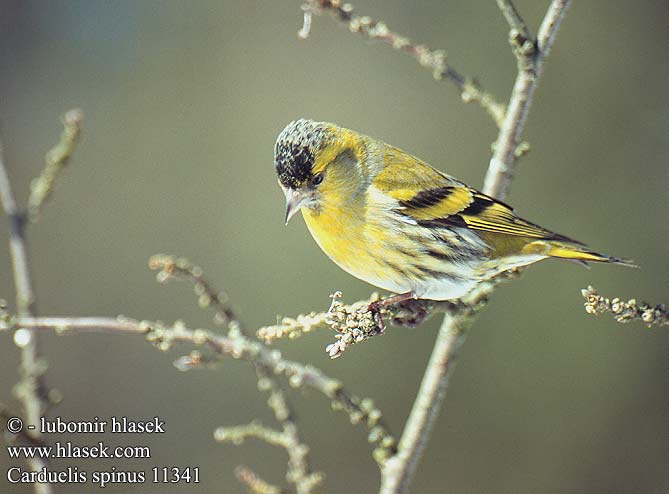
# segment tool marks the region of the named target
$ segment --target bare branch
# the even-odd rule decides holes
[[[214,432],[214,437],[217,442],[229,442],[238,445],[248,438],[254,438],[275,446],[287,448],[290,441],[282,432],[269,428],[258,421],[254,421],[250,423],[243,425],[217,428]]]
[[[504,119],[505,105],[497,101],[492,94],[484,90],[476,80],[460,73],[448,63],[446,52],[442,50],[433,50],[424,45],[414,43],[408,38],[390,30],[384,22],[355,14],[353,6],[349,3],[344,3],[339,0],[306,0],[302,7],[304,11],[304,23],[298,34],[299,38],[306,39],[311,31],[312,13],[328,12],[345,24],[351,32],[359,34],[368,39],[377,40],[390,45],[393,49],[407,53],[422,66],[431,70],[434,78],[438,80],[448,80],[458,88],[465,103],[476,102],[488,113],[498,128],[502,125]]]
[[[519,57],[519,71],[514,85],[504,121],[497,138],[484,183],[483,192],[499,199],[504,199],[513,176],[520,139],[526,120],[535,90],[542,71],[544,61],[550,50],[561,21],[571,0],[553,0],[542,23],[539,31],[536,49],[515,49],[516,56]],[[526,46],[524,41],[521,46]]]
[[[364,423],[369,432],[368,441],[375,445],[374,458],[381,464],[395,452],[395,441],[384,422],[381,413],[370,399],[362,399],[347,392],[339,380],[329,377],[314,367],[283,359],[279,350],[272,350],[259,343],[246,339],[238,332],[233,331],[227,336],[203,329],[189,329],[180,321],[169,327],[159,322],[141,321],[120,316],[116,318],[20,317],[11,318],[9,323],[0,329],[15,330],[20,327],[32,330],[55,331],[59,334],[90,331],[141,335],[160,350],[167,351],[176,343],[181,343],[207,347],[212,350],[220,357],[229,357],[250,362],[263,367],[271,374],[285,376],[292,387],[315,389],[329,398],[333,409],[342,410],[348,415],[352,424]]]
[[[417,396],[401,437],[397,455],[387,461],[382,476],[381,494],[399,494],[406,491],[425,446],[444,397],[453,362],[469,328],[482,304],[477,304],[478,309],[464,310],[452,315],[447,314],[443,322]],[[513,169],[520,139],[545,57],[549,51],[569,0],[554,0],[548,10],[538,37],[543,40],[538,50],[529,49],[525,42],[514,50],[517,57],[519,70],[502,126],[498,135],[493,155],[486,176],[483,192],[499,199],[504,199],[513,176]],[[514,29],[523,31],[524,24],[515,9],[503,10]],[[475,296],[482,294],[484,299],[493,287],[481,287]],[[501,7],[513,6],[508,2],[499,1]],[[520,42],[519,37],[512,34],[511,39]]]
[[[28,209],[29,218],[33,222],[37,221],[41,208],[50,197],[55,187],[56,181],[68,163],[80,135],[83,112],[79,109],[74,109],[65,113],[62,118],[64,128],[59,141],[45,156],[45,166],[40,175],[31,182]]]
[[[10,180],[5,167],[1,141],[0,144],[0,202],[9,221],[9,244],[15,289],[16,309],[19,316],[28,317],[33,316],[35,300],[30,273],[28,253],[25,238],[25,218],[18,208],[12,190]],[[43,379],[45,366],[40,357],[37,337],[31,330],[20,328],[14,334],[14,341],[21,353],[21,361],[19,369],[20,379],[15,388],[15,392],[22,405],[25,419],[30,423],[37,424],[48,403],[48,394]],[[46,464],[41,458],[28,459],[28,465],[32,471],[40,471]],[[34,483],[36,494],[49,494],[53,491],[49,483]]]
[[[303,456],[306,455],[307,446],[300,444],[295,444],[292,435],[285,432],[277,431],[263,425],[259,421],[255,421],[248,424],[234,427],[220,427],[214,432],[214,436],[217,441],[224,442],[230,442],[237,445],[242,443],[246,438],[254,438],[284,449],[290,454],[293,449],[303,450],[297,452]],[[294,472],[289,472],[289,482],[292,475],[300,475],[305,477],[305,486],[297,485],[297,492],[310,492],[322,482],[323,476],[321,473]]]
[[[192,283],[195,294],[198,298],[198,303],[201,308],[213,308],[216,313],[215,323],[223,325],[228,325],[233,322],[241,328],[241,324],[234,312],[227,304],[228,298],[227,293],[217,291],[204,277],[203,270],[198,266],[194,265],[187,259],[165,254],[155,254],[149,260],[149,269],[158,271],[156,278],[159,283],[163,284],[172,279],[182,279]]]
[[[240,483],[244,484],[251,494],[285,494],[285,492],[278,487],[270,484],[256,475],[252,470],[244,466],[240,466],[235,469],[235,474]]]
[[[409,482],[426,445],[446,392],[449,379],[453,369],[459,348],[464,343],[466,331],[471,324],[474,314],[470,313],[467,318],[460,315],[446,315],[439,332],[409,419],[406,424],[398,448],[398,454],[387,461],[383,471],[381,493],[404,492],[408,487]]]
[[[509,25],[510,29],[515,30],[521,34],[527,39],[531,39],[531,35],[524,20],[521,17],[511,0],[497,0],[497,4]]]
[[[324,476],[320,472],[312,473],[309,465],[308,446],[301,442],[297,424],[283,390],[271,372],[264,366],[253,361],[260,390],[269,392],[268,406],[272,410],[277,421],[282,427],[281,437],[289,459],[286,480],[295,484],[297,494],[310,494]],[[215,321],[219,324],[228,325],[231,334],[248,341],[241,323],[227,303],[227,294],[218,291],[206,280],[202,269],[184,258],[168,255],[161,254],[150,257],[149,266],[152,270],[158,270],[157,279],[162,284],[173,278],[189,280],[193,285],[200,307],[205,308],[212,307],[215,311]],[[188,369],[202,362],[200,354],[192,354],[177,361],[180,368]]]
[[[517,57],[521,58],[533,50],[534,42],[526,24],[518,12],[511,0],[497,0],[497,4],[510,27],[509,39],[513,49]]]
[[[654,325],[659,326],[664,326],[669,325],[669,313],[664,304],[652,306],[644,302],[638,303],[635,299],[631,299],[625,302],[617,297],[611,300],[598,294],[597,290],[591,286],[586,287],[581,292],[585,300],[584,306],[587,313],[597,315],[608,312],[612,313],[616,321],[622,323],[627,323],[633,321],[641,321],[649,327]]]
[[[454,367],[458,352],[466,337],[466,332],[473,323],[477,314],[487,303],[487,298],[497,284],[519,274],[520,270],[512,270],[486,283],[482,283],[477,291],[453,306],[452,311],[446,313],[435,342],[434,347],[409,417],[406,422],[398,447],[398,453],[386,461],[382,474],[380,494],[394,494],[406,492],[415,470],[424,450],[446,394],[448,382]]]

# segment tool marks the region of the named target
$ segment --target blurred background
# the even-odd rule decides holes
[[[287,122],[301,116],[336,122],[399,146],[476,187],[480,187],[497,129],[477,105],[464,105],[450,83],[435,81],[409,57],[351,34],[327,16],[315,18],[311,38],[302,42],[295,36],[302,23],[300,1],[51,1],[1,0],[0,5],[0,121],[5,157],[19,200],[26,200],[29,182],[42,168],[44,154],[61,134],[60,114],[75,106],[85,110],[84,135],[50,205],[28,232],[39,311],[43,315],[124,315],[211,327],[210,315],[197,308],[189,285],[176,283],[159,286],[147,268],[147,257],[160,251],[189,257],[228,295],[250,330],[275,321],[277,316],[328,309],[328,295],[339,288],[348,302],[367,296],[372,288],[342,272],[317,248],[300,218],[283,227],[284,207],[272,165],[274,138]],[[446,400],[411,492],[527,493],[660,493],[669,491],[669,332],[585,315],[579,289],[591,283],[605,295],[669,303],[669,204],[668,3],[599,0],[574,3],[564,22],[536,94],[525,135],[533,150],[522,160],[507,200],[526,218],[590,244],[594,250],[635,259],[642,269],[595,265],[589,271],[573,263],[544,262],[498,290],[468,336]],[[151,445],[152,460],[58,462],[54,468],[77,464],[83,469],[147,469],[151,466],[201,466],[200,485],[109,485],[108,493],[242,493],[233,473],[236,464],[248,465],[266,479],[284,485],[285,451],[252,441],[238,447],[213,442],[215,427],[245,423],[254,417],[273,423],[249,365],[227,360],[213,370],[177,371],[171,363],[190,349],[181,346],[164,355],[136,337],[92,334],[59,337],[48,333],[42,338],[49,385],[62,391],[65,400],[49,414],[75,420],[122,415],[148,419],[157,415],[166,421],[168,433],[158,437],[103,437],[109,443]],[[430,47],[447,49],[452,66],[477,78],[500,99],[507,99],[517,69],[507,43],[507,26],[493,1],[359,0],[357,10]],[[344,381],[353,393],[374,398],[397,436],[409,411],[439,324],[437,318],[417,329],[394,328],[332,362],[323,351],[334,335],[323,331],[276,345],[289,358],[309,363]],[[322,493],[375,492],[380,478],[362,427],[353,427],[318,393],[291,392],[305,440],[311,447],[314,468],[327,474]],[[12,396],[19,356],[10,335],[0,335],[0,401],[18,406]],[[0,223],[0,297],[13,299],[4,216]],[[549,2],[524,0],[516,4],[535,32]],[[30,492],[6,482],[7,456],[0,453],[0,492]],[[96,492],[88,484],[57,487],[57,493]],[[68,438],[81,444],[94,439]]]

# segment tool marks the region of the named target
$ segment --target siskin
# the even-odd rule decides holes
[[[583,244],[518,217],[511,207],[470,187],[413,156],[387,144],[334,124],[302,119],[289,123],[278,137],[275,147],[274,163],[280,185],[286,196],[286,223],[300,210],[313,237],[322,250],[341,268],[356,277],[378,287],[400,295],[386,299],[393,303],[412,298],[438,300],[458,299],[471,292],[478,284],[507,270],[531,264],[546,258],[559,258],[583,262],[592,261],[633,265],[630,261],[595,253],[587,249]]]

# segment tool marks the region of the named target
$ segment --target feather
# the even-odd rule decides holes
[[[391,148],[385,155],[385,168],[373,179],[373,185],[389,197],[397,201],[397,212],[415,221],[420,225],[431,227],[446,226],[457,226],[485,232],[548,240],[556,240],[578,244],[581,243],[541,227],[517,216],[512,208],[506,204],[486,195],[439,171],[427,164],[395,148]]]

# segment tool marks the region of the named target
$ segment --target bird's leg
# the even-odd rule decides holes
[[[390,321],[392,325],[412,328],[416,327],[423,323],[431,315],[430,306],[431,301],[416,299],[411,299],[397,303],[394,308]]]
[[[416,299],[416,296],[414,292],[410,291],[405,293],[399,294],[389,297],[372,302],[367,307],[367,311],[371,312],[381,333],[385,330],[385,323],[381,314],[381,310],[387,307],[399,304],[406,301]]]

